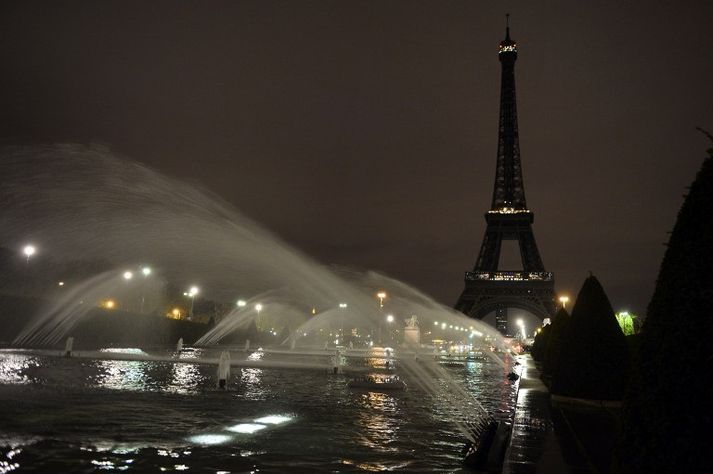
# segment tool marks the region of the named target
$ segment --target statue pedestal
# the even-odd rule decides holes
[[[404,328],[404,345],[408,347],[411,346],[420,347],[420,331],[419,327],[412,327],[408,326]]]

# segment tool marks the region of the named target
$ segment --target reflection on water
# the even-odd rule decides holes
[[[241,373],[240,382],[243,388],[245,397],[252,400],[261,400],[266,398],[268,394],[264,387],[262,385],[262,381],[263,369],[249,368],[242,368]]]
[[[392,445],[397,439],[399,427],[398,407],[396,399],[392,396],[388,394],[380,392],[369,392],[362,394],[359,398],[359,405],[361,409],[359,412],[358,425],[361,429],[360,431],[359,444],[369,448],[384,452],[394,451]]]
[[[151,388],[144,373],[149,363],[137,361],[125,361],[101,360],[96,363],[102,371],[97,377],[97,385],[102,388],[132,390],[136,391],[147,390]]]
[[[346,386],[349,377],[333,376],[320,371],[280,369],[241,368],[227,391],[215,390],[216,366],[204,361],[216,359],[216,350],[201,353],[186,351],[178,354],[171,350],[149,352],[158,360],[100,360],[0,353],[0,474],[30,467],[42,472],[65,472],[70,465],[74,471],[123,470],[151,472],[185,470],[286,472],[291,466],[304,472],[404,470],[440,472],[458,469],[463,439],[451,422],[453,414],[445,401],[427,395],[414,383],[403,393],[353,391]],[[486,360],[447,370],[497,416],[506,416],[514,406],[514,389],[499,366]],[[349,362],[362,367],[384,363],[378,354],[365,354],[364,358],[351,357]],[[283,356],[256,351],[250,356],[274,361]],[[299,360],[312,363],[309,355],[301,355]]]
[[[21,384],[28,383],[31,381],[26,372],[29,368],[39,366],[38,358],[34,357],[16,354],[2,354],[0,357],[0,383],[9,384]]]
[[[208,382],[207,377],[202,375],[197,365],[188,363],[175,363],[172,368],[172,377],[170,382],[167,387],[167,390],[176,393],[181,393],[183,394],[195,392],[199,390]]]

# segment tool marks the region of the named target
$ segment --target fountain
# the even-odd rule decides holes
[[[221,351],[220,358],[217,371],[218,377],[218,387],[222,389],[227,389],[227,386],[230,375],[230,351]]]
[[[460,340],[479,347],[499,364],[503,364],[489,348],[504,344],[496,330],[442,305],[406,284],[377,273],[331,269],[308,258],[257,225],[211,193],[164,176],[141,165],[117,157],[99,147],[62,146],[30,149],[13,147],[1,157],[0,170],[4,179],[3,196],[7,202],[22,204],[3,208],[0,243],[14,242],[20,236],[32,234],[38,242],[50,242],[57,259],[102,261],[110,268],[85,277],[52,299],[14,340],[20,346],[52,346],[74,332],[78,324],[91,317],[97,306],[110,297],[139,316],[163,321],[161,312],[151,317],[148,313],[166,305],[166,292],[176,274],[201,281],[202,294],[214,301],[234,301],[238,293],[255,295],[247,301],[219,316],[195,344],[213,349],[237,332],[255,328],[259,345],[275,352],[279,343],[288,343],[291,356],[329,357],[330,346],[349,347],[344,353],[337,347],[329,360],[321,363],[333,373],[346,371],[345,357],[364,357],[377,346],[385,316],[374,296],[377,289],[389,289],[388,310],[400,316],[412,315],[404,329],[403,340],[393,339],[395,347],[403,343],[403,354],[384,348],[381,356],[395,362],[420,390],[437,400],[446,400],[454,414],[453,424],[464,437],[474,442],[473,419],[488,424],[492,418],[473,395],[431,357],[418,357],[419,352],[436,350],[422,347],[421,340],[426,327],[443,333],[445,339]],[[154,270],[149,278],[131,282],[122,276],[124,268],[150,261]],[[227,388],[231,363],[229,351],[221,351],[218,366],[218,387]],[[267,366],[268,362],[251,359],[247,360],[255,367]],[[176,353],[181,354],[183,337],[176,343]],[[244,351],[250,353],[250,340],[245,337]],[[71,335],[64,352],[71,355]],[[283,330],[292,337],[276,339]],[[348,311],[339,304],[348,301]],[[293,367],[308,367],[294,361]],[[324,308],[315,315],[311,309]]]
[[[64,356],[67,357],[71,357],[72,353],[74,338],[70,336],[66,340],[64,352]]]

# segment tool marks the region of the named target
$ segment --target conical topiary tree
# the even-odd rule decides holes
[[[618,400],[622,398],[629,365],[629,355],[625,337],[620,329],[609,301],[600,283],[594,276],[590,276],[585,281],[578,295],[569,324],[564,334],[559,358],[553,375],[551,393],[570,397],[601,400]]]
[[[544,358],[545,353],[548,343],[550,335],[551,325],[548,325],[543,327],[541,331],[535,337],[531,351],[531,355],[534,360],[538,362],[542,362]]]
[[[542,368],[544,375],[551,376],[559,359],[565,332],[569,324],[570,316],[564,308],[560,308],[555,315],[552,322],[549,326],[550,332],[546,347],[544,352]]]
[[[640,336],[640,345],[633,372],[633,381],[627,393],[622,412],[623,438],[618,455],[619,469],[625,472],[710,472],[709,449],[711,445],[711,423],[710,404],[713,399],[713,386],[709,373],[713,355],[712,343],[713,339],[713,149],[708,149],[708,156],[704,161],[679,212],[660,270],[655,289]]]

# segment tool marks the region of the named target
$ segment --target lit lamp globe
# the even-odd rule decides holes
[[[27,256],[27,260],[36,253],[36,247],[32,245],[26,245],[23,249],[23,253]]]

